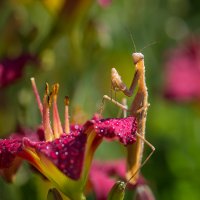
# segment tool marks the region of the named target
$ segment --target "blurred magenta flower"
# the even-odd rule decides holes
[[[200,37],[195,37],[189,39],[181,45],[168,53],[167,58],[165,76],[165,96],[170,99],[178,101],[188,101],[195,100],[200,98]]]
[[[89,180],[97,200],[106,200],[111,189],[115,183],[116,181],[116,177],[121,178],[119,179],[125,180],[126,168],[126,164],[125,160],[112,160],[114,161],[109,161],[105,162],[101,161],[94,161],[94,163],[92,165],[91,170],[89,176]]]
[[[15,58],[4,58],[4,59],[0,61],[0,87],[6,86],[12,83],[18,79],[22,77],[23,73],[23,71],[27,63],[33,61],[31,62],[36,61],[36,57],[30,54],[23,54]]]
[[[121,180],[125,181],[126,179],[126,161],[123,159],[119,160],[105,161],[104,162],[100,161],[95,161],[92,165],[91,170],[89,176],[89,182],[91,186],[92,187],[97,200],[106,200],[111,189],[114,185],[116,182],[116,180]],[[139,200],[153,200],[155,199],[152,192],[147,184],[147,181],[140,175],[135,185],[128,184],[127,187],[130,190],[135,190],[136,192],[136,199]]]
[[[14,174],[19,166],[18,159],[25,159],[31,164],[56,186],[60,190],[68,197],[75,200],[84,199],[84,195],[83,193],[91,164],[95,150],[101,142],[103,138],[110,139],[116,139],[125,145],[131,144],[136,141],[136,135],[135,135],[137,127],[136,119],[134,117],[130,117],[119,119],[103,119],[97,114],[83,125],[73,124],[70,127],[68,111],[69,101],[68,97],[65,98],[65,122],[64,129],[61,123],[57,106],[57,97],[59,85],[54,83],[50,92],[48,84],[47,84],[42,104],[40,99],[34,79],[31,79],[33,88],[42,117],[42,129],[41,127],[35,132],[36,137],[33,137],[32,134],[23,136],[16,136],[0,140],[0,163],[1,175],[8,176],[7,180],[11,180],[12,175]],[[50,109],[52,105],[53,122],[51,127],[50,116]],[[9,173],[3,173],[7,170]],[[15,167],[15,171],[11,169]]]
[[[98,0],[99,5],[103,7],[108,7],[112,2],[112,0]]]

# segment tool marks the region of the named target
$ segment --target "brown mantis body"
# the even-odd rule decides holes
[[[137,134],[137,139],[135,143],[127,147],[127,160],[128,166],[127,179],[131,184],[135,184],[137,181],[141,167],[147,162],[155,150],[155,149],[145,138],[145,132],[146,122],[147,110],[149,105],[148,100],[148,92],[145,80],[145,73],[144,58],[143,54],[139,53],[133,53],[132,55],[135,66],[135,73],[129,90],[122,80],[116,69],[112,68],[111,74],[111,78],[112,88],[116,91],[118,90],[123,92],[127,96],[132,96],[137,85],[138,87],[137,92],[131,106],[130,110],[130,116],[136,117],[138,125]],[[143,151],[144,147],[145,142],[152,150],[146,159],[142,162]],[[122,109],[124,110],[128,110],[126,106],[120,103],[106,95],[105,94],[103,98],[111,101]]]

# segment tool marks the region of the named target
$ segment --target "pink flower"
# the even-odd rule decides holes
[[[136,119],[134,117],[130,117],[119,119],[101,119],[100,115],[95,115],[93,118],[82,125],[76,124],[72,124],[70,127],[68,113],[69,100],[66,96],[65,103],[65,126],[62,127],[58,111],[57,102],[58,84],[54,84],[50,92],[47,84],[42,104],[33,78],[32,81],[33,87],[42,117],[42,128],[37,129],[34,137],[30,133],[30,137],[26,134],[23,136],[16,135],[10,138],[0,140],[0,167],[1,173],[7,180],[11,180],[13,175],[19,166],[18,160],[26,160],[38,170],[69,198],[78,200],[84,198],[83,192],[95,150],[104,138],[111,140],[116,139],[126,146],[136,141],[136,135],[135,135],[137,127]],[[53,119],[53,124],[51,127],[50,116],[50,109],[52,105]]]
[[[111,189],[118,179],[125,181],[126,179],[126,161],[124,160],[111,160],[113,161],[108,161],[104,162],[100,161],[95,161],[92,165],[91,170],[89,176],[89,180],[95,194],[97,200],[106,200]],[[146,180],[140,175],[135,185],[128,184],[127,189],[136,191],[136,196],[137,200],[155,200],[154,196],[149,187],[147,184]]]
[[[114,161],[109,161],[105,162],[99,161],[95,161],[92,165],[89,177],[93,190],[97,199],[98,200],[106,200],[111,189],[115,183],[116,182],[116,178],[111,178],[113,177],[117,177],[123,179],[121,180],[125,180],[126,168],[126,164],[125,160],[118,160]]]
[[[165,80],[165,94],[167,98],[172,99],[178,101],[189,101],[193,100],[198,99],[200,98],[200,40],[199,36],[194,38],[188,39],[188,40],[178,47],[170,52],[167,57],[166,67]]]

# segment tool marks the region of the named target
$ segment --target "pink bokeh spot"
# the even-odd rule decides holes
[[[36,57],[30,54],[25,53],[15,58],[6,58],[0,61],[0,87],[3,87],[8,85],[20,78],[23,74],[23,71],[27,63],[31,61],[32,62],[36,62]]]
[[[103,7],[108,7],[112,2],[112,0],[97,0],[100,6]]]
[[[165,96],[170,99],[172,99],[178,101],[191,101],[200,98],[200,38],[196,37],[188,40],[181,46],[169,52],[166,64],[165,83]]]

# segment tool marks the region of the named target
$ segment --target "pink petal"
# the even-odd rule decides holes
[[[106,119],[96,120],[91,121],[93,124],[95,131],[100,137],[104,137],[108,139],[115,139],[115,138],[125,145],[131,144],[135,142],[136,140],[136,135],[135,135],[137,128],[137,123],[135,118],[133,117],[129,117],[125,118],[120,118]]]
[[[22,151],[22,144],[21,140],[15,139],[1,139],[0,142],[0,169],[7,168],[9,168],[12,164],[17,155]]]
[[[35,148],[36,152],[44,154],[47,158],[53,162],[61,171],[69,177],[73,179],[79,179],[81,174],[82,167],[84,158],[85,146],[87,138],[86,134],[81,134],[77,136],[63,134],[59,139],[56,139],[51,142],[32,142],[29,140],[24,138],[24,142],[25,146]]]

